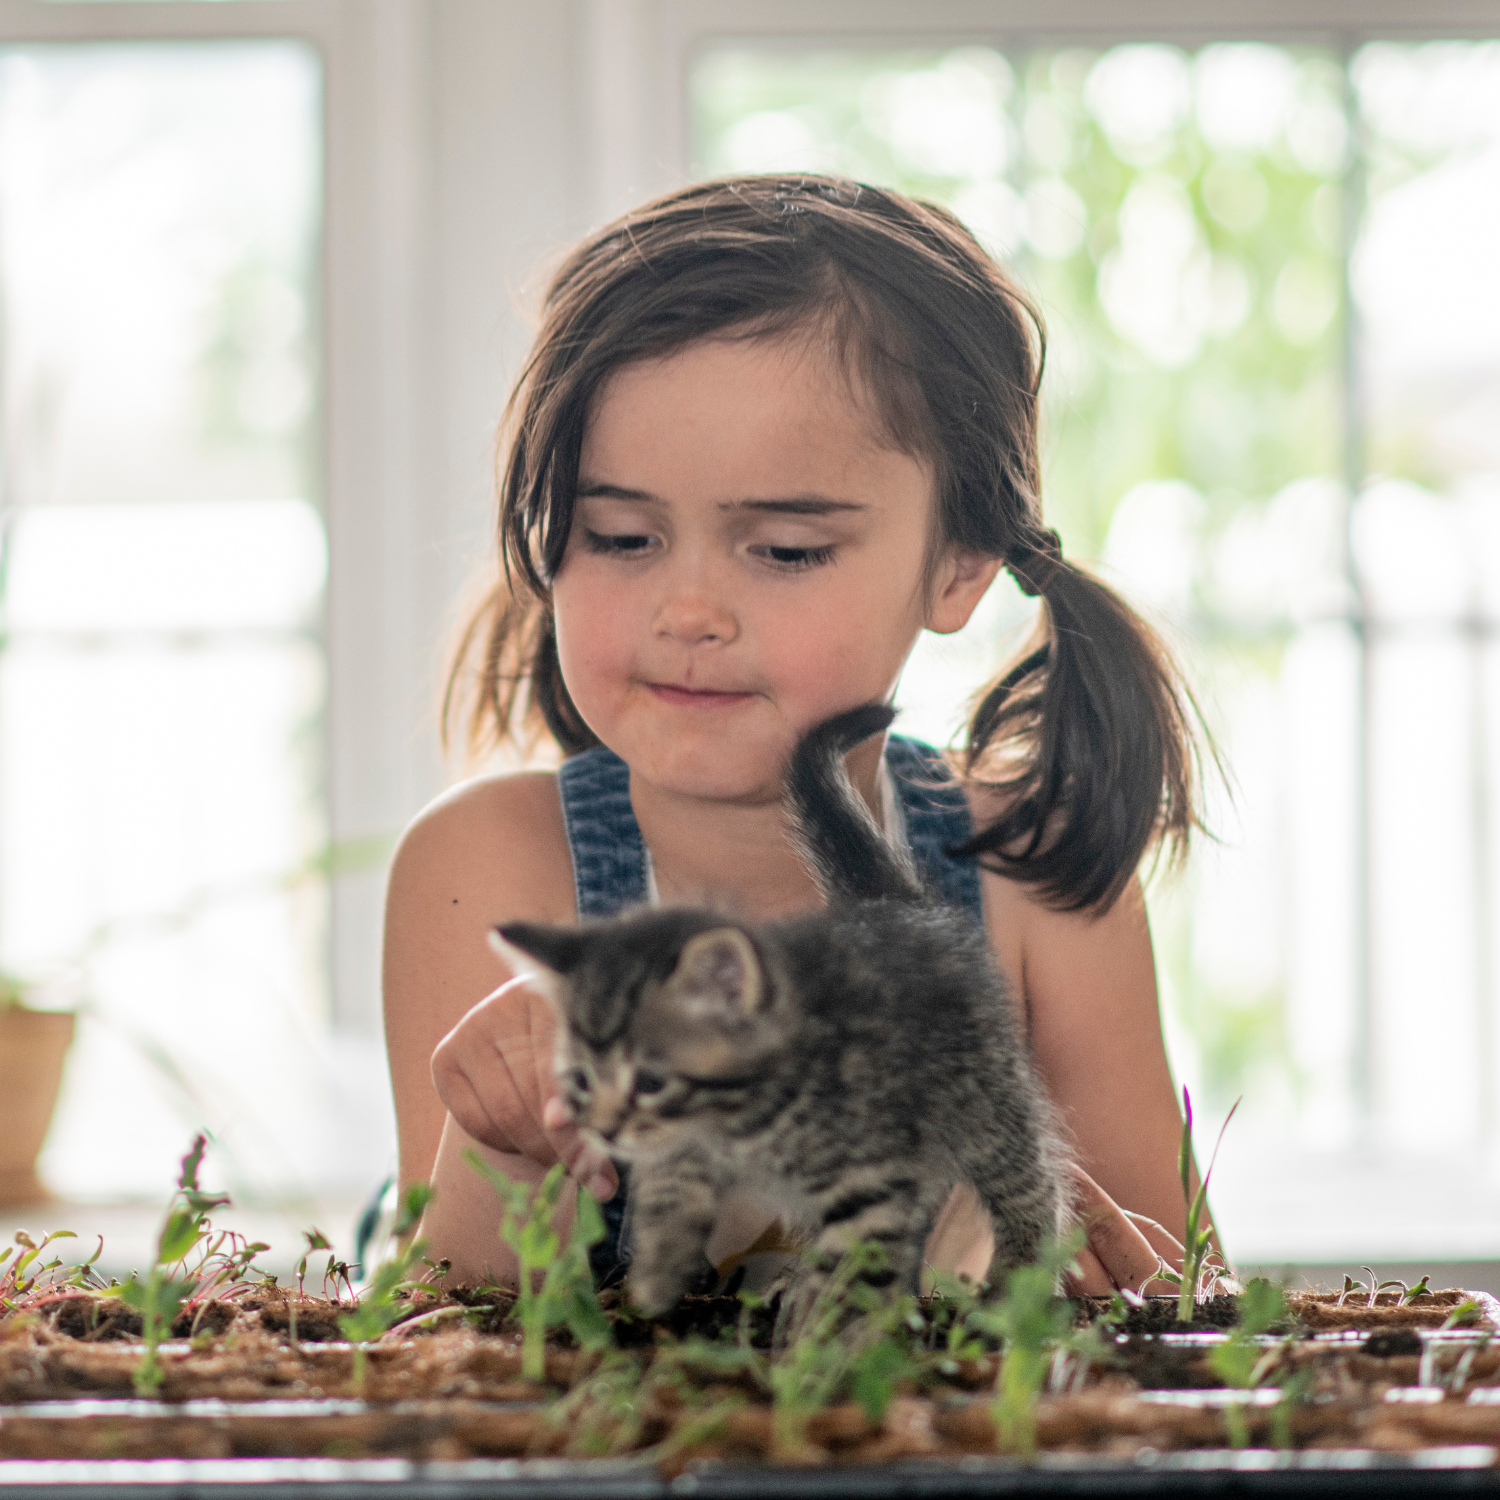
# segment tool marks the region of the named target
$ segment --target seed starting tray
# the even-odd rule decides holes
[[[444,1334],[394,1342],[371,1353],[375,1400],[328,1398],[320,1390],[351,1357],[350,1346],[325,1343],[298,1352],[308,1381],[284,1399],[263,1389],[234,1394],[205,1353],[182,1343],[162,1348],[175,1372],[161,1401],[129,1397],[130,1346],[53,1340],[21,1358],[11,1342],[10,1405],[0,1405],[0,1500],[238,1500],[252,1484],[269,1500],[667,1500],[813,1500],[817,1497],[925,1500],[1011,1495],[1436,1496],[1500,1492],[1500,1302],[1475,1293],[1485,1324],[1462,1330],[1439,1326],[1444,1310],[1470,1293],[1429,1293],[1430,1314],[1390,1304],[1338,1307],[1330,1297],[1300,1297],[1300,1314],[1313,1333],[1293,1346],[1297,1360],[1323,1373],[1314,1397],[1286,1410],[1294,1448],[1272,1448],[1280,1391],[1149,1385],[1148,1372],[1183,1370],[1225,1336],[1211,1332],[1120,1335],[1121,1368],[1135,1367],[1137,1389],[1120,1379],[1042,1397],[1035,1412],[1040,1451],[1029,1461],[997,1456],[989,1409],[993,1370],[940,1396],[897,1396],[879,1424],[851,1405],[826,1408],[808,1418],[809,1447],[790,1462],[746,1461],[770,1446],[770,1413],[762,1406],[735,1411],[719,1449],[649,1450],[620,1458],[534,1457],[539,1432],[566,1446],[539,1388],[502,1379],[518,1356],[487,1339],[481,1362],[498,1384],[467,1377],[408,1400],[400,1394],[413,1360],[437,1361]],[[1226,1447],[1228,1407],[1239,1407],[1250,1446]],[[256,1345],[267,1362],[287,1354],[258,1331],[236,1346],[243,1357]],[[82,1379],[84,1354],[102,1393],[66,1398]]]

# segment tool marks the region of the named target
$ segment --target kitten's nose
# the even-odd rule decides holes
[[[622,1127],[628,1114],[628,1098],[618,1090],[601,1087],[596,1093],[593,1103],[594,1127],[598,1134],[607,1141],[613,1141]]]

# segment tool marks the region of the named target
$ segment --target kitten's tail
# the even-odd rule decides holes
[[[888,704],[871,703],[843,713],[810,729],[793,752],[786,778],[786,803],[801,852],[829,902],[881,899],[924,900],[924,887],[908,855],[887,841],[865,803],[849,781],[843,755],[867,738],[888,728],[896,713]]]

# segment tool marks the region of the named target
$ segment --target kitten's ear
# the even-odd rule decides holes
[[[737,928],[725,927],[697,934],[684,945],[673,977],[675,982],[709,1010],[732,1015],[749,1015],[760,1009],[765,993],[764,976],[759,958],[747,935]]]
[[[542,924],[514,923],[492,928],[489,940],[492,947],[505,961],[515,977],[525,976],[554,1005],[558,1004],[562,987],[561,980],[581,963],[588,943],[578,929]]]

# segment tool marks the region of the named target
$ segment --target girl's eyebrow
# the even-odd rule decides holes
[[[864,504],[836,499],[814,493],[774,499],[761,499],[721,502],[719,508],[767,513],[816,516],[840,512],[862,511],[868,508]],[[653,502],[659,498],[648,492],[606,482],[587,482],[579,484],[577,498],[608,498],[622,501]]]

